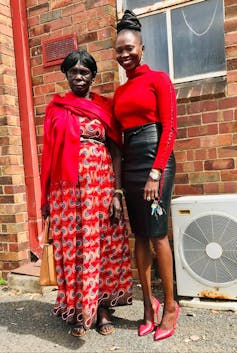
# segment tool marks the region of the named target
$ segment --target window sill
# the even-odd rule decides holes
[[[225,96],[226,80],[226,75],[221,77],[211,78],[177,84],[175,84],[177,103],[183,103],[187,102],[198,101],[208,99],[223,97]]]

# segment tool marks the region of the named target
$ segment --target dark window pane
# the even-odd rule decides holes
[[[167,40],[166,21],[166,17],[165,13],[159,13],[159,14],[143,17],[139,19],[142,25],[142,33],[143,41],[145,46],[144,57],[144,63],[149,64],[152,69],[166,71],[167,73],[169,72],[168,61],[168,47]]]
[[[203,2],[172,10],[171,13],[172,33],[173,43],[174,69],[174,77],[177,78],[212,72],[225,70],[224,30],[223,19],[223,0],[209,0]]]
[[[124,5],[126,9],[132,9],[146,6],[148,5],[152,5],[158,2],[160,2],[163,0],[124,0]]]

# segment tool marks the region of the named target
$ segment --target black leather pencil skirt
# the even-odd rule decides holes
[[[162,238],[168,233],[168,219],[170,211],[170,205],[173,188],[175,173],[175,158],[172,152],[162,176],[162,190],[159,190],[161,194],[161,202],[166,212],[157,218],[151,215],[151,207],[152,201],[146,201],[143,197],[145,184],[147,180],[156,155],[162,130],[161,124],[155,123],[136,127],[125,130],[124,135],[124,152],[122,168],[122,183],[125,190],[125,197],[131,229],[135,236],[158,237]]]

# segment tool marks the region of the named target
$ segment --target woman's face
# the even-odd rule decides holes
[[[87,97],[89,94],[89,90],[90,86],[92,83],[93,79],[93,75],[91,71],[88,67],[84,66],[78,60],[77,64],[72,67],[67,71],[66,75],[69,85],[71,89],[74,94],[80,97]]]
[[[116,58],[119,64],[126,70],[132,70],[140,64],[144,47],[142,45],[140,36],[132,31],[128,30],[129,31],[122,31],[118,34],[116,42]]]

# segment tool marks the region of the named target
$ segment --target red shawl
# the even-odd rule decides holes
[[[44,125],[44,132],[43,149],[41,165],[41,190],[42,194],[41,201],[41,206],[44,206],[47,202],[51,183],[62,181],[67,181],[74,184],[78,182],[78,169],[80,141],[80,135],[79,116],[85,116],[91,119],[97,119],[101,121],[106,130],[106,134],[115,142],[121,146],[121,137],[114,121],[112,121],[111,106],[111,100],[93,93],[91,94],[92,100],[81,98],[70,92],[63,97],[59,95],[55,95],[49,104],[46,109],[46,115]]]

